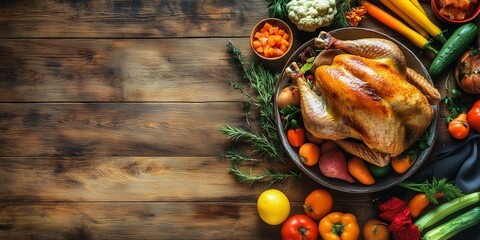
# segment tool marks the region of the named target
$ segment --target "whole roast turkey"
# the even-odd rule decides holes
[[[314,91],[308,84],[301,71],[295,61],[284,70],[299,90],[301,98],[301,111],[306,130],[316,137],[336,141],[339,146],[347,152],[361,158],[378,166],[386,166],[392,157],[398,156],[416,141],[424,132],[431,122],[434,114],[432,106],[439,103],[441,96],[437,90],[422,76],[407,66],[405,57],[399,47],[391,41],[378,38],[367,38],[355,40],[344,40],[336,39],[328,33],[322,31],[314,41],[316,47],[324,50],[316,57],[314,67],[315,79],[314,83],[318,91]]]

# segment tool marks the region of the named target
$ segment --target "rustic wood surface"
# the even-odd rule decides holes
[[[226,123],[238,126],[245,124],[242,114],[245,96],[227,84],[227,80],[239,80],[241,75],[224,46],[231,39],[248,60],[259,61],[250,50],[248,38],[252,27],[260,20],[267,17],[267,1],[260,0],[234,1],[207,0],[151,1],[132,0],[118,1],[58,0],[34,1],[2,0],[0,4],[0,239],[244,239],[279,239],[279,226],[270,226],[262,222],[256,212],[256,200],[260,193],[270,187],[265,184],[250,186],[239,182],[225,170],[231,165],[219,157],[233,143],[217,130]],[[369,204],[373,198],[393,193],[402,193],[398,188],[377,193],[353,195],[331,190],[335,201],[334,210],[356,213],[361,225],[376,213]],[[292,203],[292,213],[301,213],[303,200],[310,191],[321,186],[304,176],[295,188],[291,182],[273,185],[286,193]],[[404,38],[373,19],[367,18],[359,26],[379,30],[396,38],[412,49],[428,68],[433,56],[422,53]],[[435,148],[440,149],[452,142],[443,123],[446,112],[442,106],[438,139]],[[295,47],[315,35],[295,31]],[[446,29],[452,28],[434,19],[428,0],[423,3],[431,19]],[[274,71],[280,71],[285,59],[274,64],[263,63]],[[443,77],[435,80],[437,87],[443,91]]]

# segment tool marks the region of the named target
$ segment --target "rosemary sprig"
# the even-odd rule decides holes
[[[254,152],[258,153],[260,157],[264,154],[268,154],[268,156],[272,158],[277,159],[283,162],[283,158],[284,154],[283,151],[279,151],[276,145],[272,144],[272,141],[262,134],[256,134],[249,131],[245,129],[227,124],[220,128],[220,131],[228,136],[228,138],[232,139],[236,141],[241,140],[252,144]]]
[[[260,182],[269,182],[269,186],[278,183],[283,182],[290,178],[300,179],[299,178],[301,174],[296,171],[291,170],[287,172],[280,172],[273,169],[269,169],[265,171],[258,174],[255,173],[251,167],[248,171],[245,169],[241,170],[238,164],[232,164],[232,168],[228,168],[228,172],[234,174],[240,182],[245,183],[252,185],[256,184]]]
[[[443,193],[442,197],[449,201],[450,200],[463,196],[464,194],[455,184],[447,182],[447,178],[443,178],[440,180],[435,179],[437,178],[432,178],[431,182],[427,179],[422,183],[416,183],[408,181],[403,181],[398,185],[407,189],[419,192],[425,193],[428,199],[435,204],[439,204],[435,196],[438,193]]]
[[[249,155],[237,149],[230,150],[221,154],[222,158],[230,160],[232,167],[228,169],[228,172],[233,174],[238,178],[240,182],[246,182],[250,184],[261,182],[270,182],[270,184],[281,182],[293,177],[297,178],[301,175],[294,171],[282,172],[272,169],[256,174],[253,168],[262,163],[264,158],[269,158],[284,162],[285,152],[282,147],[276,126],[274,116],[273,98],[275,91],[275,87],[279,74],[272,73],[259,64],[244,61],[240,50],[234,46],[232,42],[228,40],[227,48],[242,71],[244,81],[242,84],[231,81],[227,81],[233,88],[243,93],[248,99],[244,104],[247,127],[238,127],[227,124],[218,129],[231,140],[246,142],[251,149]],[[252,119],[258,120],[259,128],[252,127]],[[242,165],[249,165],[250,171],[240,169]],[[251,116],[253,112],[258,113],[258,116]],[[251,111],[253,107],[256,111]]]

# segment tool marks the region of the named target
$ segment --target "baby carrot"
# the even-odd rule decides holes
[[[391,164],[394,171],[401,174],[407,171],[413,164],[416,160],[416,156],[411,155],[407,155],[403,157],[395,157],[391,159]]]
[[[365,0],[360,0],[360,2],[367,10],[368,14],[394,30],[398,32],[410,40],[414,44],[418,47],[424,49],[428,49],[436,54],[439,52],[432,47],[431,47],[428,40],[417,32],[412,29],[404,24],[400,21],[381,9],[369,2]]]
[[[348,170],[350,174],[360,182],[363,184],[367,185],[371,185],[375,183],[375,180],[373,176],[368,169],[368,168],[363,160],[357,157],[354,157],[349,160],[348,161]]]
[[[430,202],[430,201],[425,193],[420,193],[416,195],[408,202],[408,207],[410,208],[410,212],[412,217],[418,217],[425,207],[427,207]]]

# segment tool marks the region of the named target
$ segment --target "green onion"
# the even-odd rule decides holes
[[[417,219],[415,224],[419,229],[421,231],[436,223],[452,213],[476,203],[480,202],[480,192],[475,192],[452,200],[443,204],[432,210],[426,214]]]
[[[479,223],[480,223],[480,207],[476,207],[472,209],[437,227],[427,232],[422,239],[425,240],[446,240],[454,236],[458,233]]]

